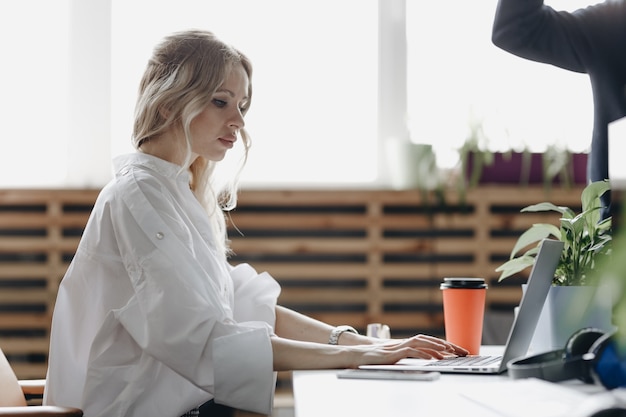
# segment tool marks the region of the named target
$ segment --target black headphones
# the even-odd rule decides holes
[[[511,360],[507,365],[509,374],[513,379],[533,377],[553,382],[571,379],[579,379],[587,383],[594,383],[603,385],[607,390],[626,386],[626,357],[620,358],[613,332],[607,332],[594,328],[583,328],[572,335],[568,340],[564,349],[554,350],[539,354]]]

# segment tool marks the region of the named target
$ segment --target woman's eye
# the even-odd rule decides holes
[[[227,102],[223,100],[217,99],[213,99],[213,102],[216,106],[221,108],[226,106],[227,104]]]

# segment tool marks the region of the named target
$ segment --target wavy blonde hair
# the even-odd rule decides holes
[[[252,67],[248,58],[238,50],[218,39],[212,32],[201,30],[189,30],[175,33],[167,37],[156,46],[141,79],[135,113],[132,143],[138,149],[143,142],[159,135],[178,123],[184,132],[186,143],[186,156],[184,166],[188,166],[192,156],[191,145],[192,141],[190,127],[192,120],[208,106],[216,90],[222,85],[232,68],[241,64],[251,81]],[[250,141],[248,133],[243,128],[239,131],[244,147],[244,154],[239,167],[232,180],[220,186],[214,180],[213,175],[217,162],[199,156],[189,167],[191,177],[190,186],[195,196],[206,209],[213,227],[215,244],[220,251],[226,254],[230,251],[227,237],[224,211],[233,209],[237,202],[237,187],[239,175],[247,160]],[[252,87],[250,81],[247,94],[249,104],[252,97]]]

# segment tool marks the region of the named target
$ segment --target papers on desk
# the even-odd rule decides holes
[[[565,385],[549,382],[534,378],[528,378],[503,382],[479,384],[467,387],[460,395],[504,417],[589,417],[595,412],[614,406],[620,402],[620,394],[626,401],[626,391],[622,393],[615,391],[592,394],[586,394]]]

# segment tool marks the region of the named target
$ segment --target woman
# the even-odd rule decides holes
[[[250,265],[229,266],[224,211],[235,207],[235,186],[218,189],[212,173],[216,165],[241,137],[246,157],[250,141],[244,127],[244,117],[251,103],[251,64],[243,54],[215,38],[210,32],[193,30],[174,34],[157,46],[141,80],[132,140],[138,152],[115,159],[115,178],[104,188],[98,198],[74,258],[60,286],[53,319],[45,403],[81,407],[87,416],[166,416],[197,415],[200,404],[215,414],[216,402],[231,407],[269,414],[272,406],[276,370],[355,367],[361,364],[391,364],[404,357],[439,358],[445,355],[466,355],[465,349],[423,334],[406,340],[381,341],[352,333],[348,327],[336,328],[275,304],[281,288],[268,273],[257,274]]]

